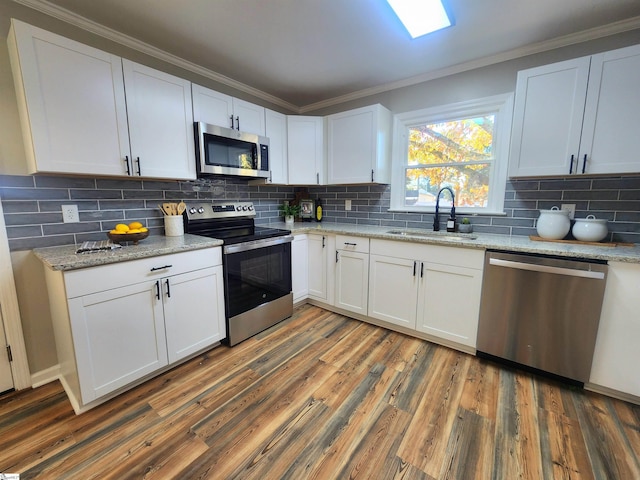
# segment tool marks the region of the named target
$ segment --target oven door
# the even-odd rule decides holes
[[[226,308],[227,320],[267,303],[272,302],[291,293],[292,289],[291,270],[291,246],[292,236],[288,235],[256,241],[229,245],[224,247],[224,267]]]

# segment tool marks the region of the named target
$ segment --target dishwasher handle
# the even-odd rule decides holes
[[[601,280],[604,280],[605,276],[604,272],[582,270],[560,267],[533,264],[529,263],[506,260],[495,258],[489,258],[489,264],[491,265],[522,270],[563,275],[586,278]]]

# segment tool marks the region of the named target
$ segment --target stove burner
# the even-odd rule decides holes
[[[292,232],[286,230],[259,226],[255,226],[256,211],[252,202],[230,202],[208,204],[204,203],[188,203],[184,214],[185,220],[185,231],[189,233],[219,239],[226,245],[288,235]]]

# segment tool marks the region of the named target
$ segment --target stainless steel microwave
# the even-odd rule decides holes
[[[196,162],[198,175],[203,176],[215,174],[269,178],[269,140],[265,137],[228,128],[208,124],[201,122],[195,122],[196,140]]]

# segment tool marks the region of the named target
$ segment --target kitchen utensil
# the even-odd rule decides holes
[[[163,210],[165,213],[165,215],[174,215],[173,210],[173,206],[174,204],[166,202],[162,204]]]
[[[565,210],[560,210],[556,205],[549,210],[540,210],[540,214],[536,226],[538,235],[543,238],[552,239],[561,239],[565,237],[569,231],[571,226],[569,216],[569,212]]]
[[[186,210],[186,205],[184,202],[180,202],[177,206],[177,214],[180,215]]]
[[[572,233],[575,238],[582,241],[586,241],[597,242],[604,239],[608,235],[607,219],[598,219],[593,215],[589,215],[584,219],[575,219],[575,223],[572,229]]]

